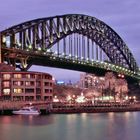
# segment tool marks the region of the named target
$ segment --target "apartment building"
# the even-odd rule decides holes
[[[12,71],[1,71],[0,74],[0,99],[3,100],[17,100],[28,101],[45,100],[50,100],[52,99],[53,91],[53,79],[51,75],[47,73],[34,72],[30,72]]]

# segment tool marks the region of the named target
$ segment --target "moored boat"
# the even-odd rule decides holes
[[[27,106],[20,109],[21,110],[12,111],[13,114],[22,115],[39,115],[40,113],[40,111],[36,108],[33,106]]]

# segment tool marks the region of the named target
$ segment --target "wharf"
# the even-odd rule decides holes
[[[51,113],[99,113],[114,112],[123,112],[136,111],[140,111],[140,104],[93,104],[95,105],[91,104],[58,104],[60,105],[57,104],[53,105],[53,110],[52,108]]]
[[[97,104],[81,103],[74,103],[76,104],[68,103],[54,103],[47,101],[33,101],[32,100],[32,105],[37,107],[41,112],[42,114],[55,113],[60,113],[58,114],[65,113],[98,113],[115,112],[123,112],[136,111],[140,111],[140,103],[130,104],[122,103],[124,104],[116,103],[111,103],[105,104],[101,103]],[[12,114],[12,111],[15,110],[19,109],[26,105],[30,105],[31,103],[30,101],[23,102],[21,101],[0,101],[0,114],[8,114],[6,115]]]
[[[49,112],[45,109],[52,103],[49,101],[0,101],[0,114],[3,115],[8,115],[12,114],[12,111],[15,110],[21,109],[22,107],[32,105],[36,107],[40,110],[41,110],[42,114],[45,114]]]

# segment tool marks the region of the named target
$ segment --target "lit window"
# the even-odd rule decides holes
[[[26,86],[34,86],[34,81],[29,81],[31,82],[27,81],[25,83]]]
[[[34,78],[37,77],[33,74],[26,74],[26,78],[31,79],[29,78]]]
[[[14,80],[13,85],[19,86],[23,85],[23,81],[15,81]]]
[[[4,96],[5,95],[9,95],[10,93],[10,89],[3,89]]]
[[[19,88],[18,89],[14,89],[14,93],[18,93],[18,94],[23,92],[23,90]]]
[[[27,86],[30,86],[30,82],[25,82],[26,87]]]
[[[5,80],[9,80],[11,76],[10,74],[3,74],[3,79]]]
[[[17,79],[22,78],[22,75],[20,74],[14,74],[14,78],[19,78]]]
[[[8,81],[4,81],[3,83],[3,87],[9,87],[10,86],[10,82]]]
[[[30,74],[26,74],[26,78],[30,79],[31,77],[31,75]]]

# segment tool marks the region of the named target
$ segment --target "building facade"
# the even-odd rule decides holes
[[[28,72],[14,71],[8,72],[10,71],[6,71],[4,72],[0,72],[0,99],[3,100],[11,100],[15,101],[19,100],[26,101],[46,100],[52,100],[53,90],[53,79],[51,75],[47,73],[33,72]]]
[[[83,88],[98,88],[99,85],[100,87],[100,83],[103,82],[104,82],[104,77],[99,77],[93,74],[85,73],[84,73],[80,75],[80,87]]]

